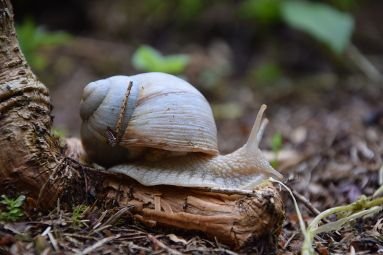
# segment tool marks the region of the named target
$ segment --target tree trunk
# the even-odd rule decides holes
[[[50,113],[52,108],[47,88],[38,80],[29,67],[19,47],[13,22],[13,14],[9,0],[0,0],[0,7],[0,96],[0,158],[1,192],[10,192],[24,193],[35,200],[37,206],[41,208],[49,208],[54,205],[57,199],[62,196],[74,180],[79,180],[75,170],[67,167],[66,160],[56,138],[51,136],[50,131],[52,120]]]
[[[231,194],[188,188],[163,186],[145,187],[126,177],[122,178],[104,171],[97,170],[81,165],[77,160],[83,153],[79,141],[71,140],[68,144],[69,150],[60,147],[58,140],[50,134],[50,130],[52,122],[50,97],[47,88],[38,80],[29,67],[20,49],[13,23],[13,11],[9,0],[0,0],[0,184],[0,194],[23,194],[27,196],[28,206],[49,211],[56,203],[57,199],[69,205],[86,202],[88,197],[95,196],[109,206],[134,206],[132,213],[137,220],[153,225],[158,224],[178,228],[202,231],[233,247],[239,247],[249,240],[266,235],[277,236],[283,219],[283,206],[278,191],[271,185],[265,185],[257,189],[251,194]]]

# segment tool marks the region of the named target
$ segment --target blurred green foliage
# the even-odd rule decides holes
[[[263,85],[268,85],[273,84],[280,80],[283,75],[283,73],[280,66],[275,63],[270,62],[266,62],[261,65],[257,68],[256,69],[252,75],[256,83],[256,84]]]
[[[187,21],[191,20],[199,14],[204,6],[204,1],[202,0],[179,0],[178,7],[177,5],[176,11],[177,17],[178,17],[183,21]]]
[[[350,11],[351,10],[357,6],[357,0],[329,0],[330,4],[335,6],[341,9],[342,10]]]
[[[47,60],[39,51],[42,47],[51,46],[55,46],[63,44],[68,42],[71,38],[69,34],[64,32],[49,32],[38,26],[30,19],[26,19],[23,23],[16,26],[16,29],[20,45],[21,48],[28,62],[34,70],[39,71],[43,70],[47,65]]]
[[[183,54],[163,56],[160,52],[153,48],[147,45],[143,45],[138,48],[133,55],[132,60],[133,65],[137,70],[149,72],[162,72],[174,74],[179,74],[183,72],[185,68],[189,61],[189,57]]]
[[[130,13],[135,15],[131,15],[131,19],[138,19],[142,22],[143,17],[150,17],[150,20],[154,22],[155,24],[159,24],[169,19],[170,15],[171,15],[174,25],[177,25],[195,21],[204,9],[212,3],[210,0],[210,2],[202,0],[178,0],[174,1],[154,0],[144,0],[146,1],[129,2],[129,5],[122,5],[122,9],[126,8],[126,13]]]
[[[292,0],[294,1],[284,1],[282,4],[282,15],[287,24],[294,28],[301,30],[309,34],[313,37],[322,42],[327,44],[335,53],[342,53],[349,44],[353,29],[354,21],[351,15],[337,10],[328,5],[321,3],[313,3],[305,1]]]
[[[338,54],[343,52],[348,45],[349,45],[354,25],[354,20],[351,14],[337,10],[337,9],[325,3],[300,0],[246,0],[241,4],[240,13],[245,18],[255,19],[261,23],[271,24],[281,20],[294,29],[301,30],[314,38],[330,47],[333,52]],[[339,6],[344,9],[349,9],[355,4],[355,0],[334,0],[334,5]]]
[[[0,221],[11,222],[19,220],[24,214],[23,213],[22,206],[24,202],[25,198],[24,194],[19,196],[15,199],[9,198],[5,195],[2,195],[1,198],[0,203],[4,205],[6,210],[2,210],[0,213]]]
[[[271,164],[274,168],[278,168],[278,156],[281,149],[282,149],[283,141],[281,133],[277,132],[272,136],[271,145],[272,150],[274,154],[274,159],[271,163]]]
[[[280,10],[281,0],[245,0],[241,5],[239,9],[240,13],[242,17],[254,19],[265,24],[274,23],[280,19]]]

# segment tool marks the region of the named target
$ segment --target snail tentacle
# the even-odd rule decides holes
[[[252,150],[257,149],[262,138],[264,129],[266,124],[263,124],[262,121],[263,115],[267,107],[265,104],[263,104],[257,114],[257,116],[254,124],[248,139],[246,146],[249,150]]]

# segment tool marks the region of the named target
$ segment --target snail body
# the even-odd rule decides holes
[[[249,138],[246,144],[231,154],[220,155],[217,146],[217,131],[210,105],[200,92],[187,82],[172,75],[161,73],[145,73],[132,76],[116,76],[90,83],[85,87],[82,100],[80,113],[82,120],[81,137],[84,148],[89,158],[94,162],[107,167],[111,171],[127,175],[144,185],[171,185],[189,187],[202,187],[228,189],[250,189],[270,176],[281,178],[280,174],[272,168],[258,147],[266,122],[261,123],[264,106],[260,110]]]

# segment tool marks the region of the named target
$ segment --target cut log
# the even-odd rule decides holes
[[[269,235],[276,237],[280,232],[284,216],[283,204],[279,193],[271,183],[267,182],[257,187],[253,192],[225,191],[220,192],[195,188],[186,188],[171,186],[144,186],[126,176],[109,173],[107,171],[102,171],[107,177],[103,183],[103,190],[106,194],[104,200],[107,204],[113,202],[114,205],[133,207],[132,212],[136,220],[150,226],[159,225],[182,229],[200,231],[232,247],[239,248],[247,242],[262,236]],[[71,138],[67,140],[67,154],[77,161],[81,161],[86,158],[80,140]],[[99,173],[101,170],[91,170]]]
[[[108,199],[118,198],[119,205],[134,206],[133,214],[136,219],[144,223],[154,226],[158,224],[170,227],[183,229],[200,231],[234,248],[239,248],[248,241],[266,235],[270,235],[275,237],[279,234],[283,220],[283,211],[282,202],[278,192],[273,186],[269,184],[258,188],[250,195],[227,194],[188,188],[172,187],[168,186],[146,187],[141,185],[134,181],[126,182],[127,185],[121,186],[121,179],[109,179],[104,182]]]

